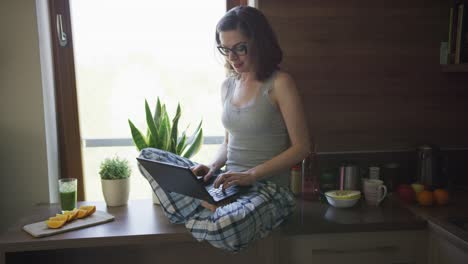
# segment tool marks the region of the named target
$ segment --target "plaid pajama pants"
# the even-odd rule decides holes
[[[165,192],[149,174],[140,166],[140,170],[143,176],[147,179],[158,198],[165,214],[172,223],[183,224],[197,241],[206,241],[215,247],[233,252],[237,252],[245,248],[252,242],[268,235],[273,229],[277,227],[295,210],[295,197],[285,188],[268,181],[256,182],[248,192],[244,193],[233,202],[218,208],[213,212],[201,206],[201,200],[176,193]],[[172,153],[152,148],[148,148],[141,151],[140,156],[147,159],[158,160],[184,166],[194,166],[196,163]]]

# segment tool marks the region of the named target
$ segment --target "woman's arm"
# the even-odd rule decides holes
[[[198,176],[202,176],[204,177],[204,181],[208,181],[218,169],[222,168],[225,164],[227,160],[227,147],[228,137],[228,133],[226,130],[224,141],[219,148],[212,162],[207,166],[208,165],[199,164],[191,168],[194,174]]]
[[[276,156],[270,160],[251,169],[248,172],[252,173],[255,180],[259,180],[273,174],[278,171],[291,168],[291,167],[304,159],[310,152],[310,142],[307,124],[301,100],[298,93],[295,82],[289,74],[280,72],[274,82],[274,86],[271,95],[272,100],[277,103],[286,125],[290,139],[291,145],[288,149]]]
[[[280,110],[286,125],[291,143],[290,147],[278,155],[267,161],[245,172],[239,173],[229,172],[222,175],[215,183],[215,188],[224,182],[223,189],[235,184],[242,185],[249,185],[258,180],[266,178],[282,170],[288,169],[302,160],[310,153],[310,143],[308,130],[302,105],[295,83],[289,74],[280,72],[274,82],[274,86],[270,95],[273,102],[275,102]]]

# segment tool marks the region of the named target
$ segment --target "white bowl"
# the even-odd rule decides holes
[[[331,196],[331,193],[335,191],[325,192],[325,197],[326,197],[329,204],[337,208],[346,208],[354,206],[359,200],[361,196],[361,194],[358,190],[357,192],[359,193],[352,195],[352,198],[348,198],[342,199],[344,198],[339,198]]]
[[[333,191],[328,191],[324,194],[332,198],[342,200],[349,200],[349,199],[353,200],[360,197],[361,196],[361,192],[358,190],[331,190]]]

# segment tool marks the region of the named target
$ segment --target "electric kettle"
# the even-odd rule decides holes
[[[440,158],[440,151],[438,147],[431,145],[423,145],[418,148],[418,164],[417,181],[420,183],[430,187],[438,187],[442,184],[442,180]]]

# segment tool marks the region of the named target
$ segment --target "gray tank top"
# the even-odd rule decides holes
[[[269,160],[289,148],[290,144],[289,136],[281,113],[277,106],[271,100],[269,94],[273,87],[273,81],[276,74],[274,73],[271,77],[264,82],[260,88],[259,94],[255,97],[251,103],[244,107],[240,108],[233,105],[231,101],[235,89],[239,82],[234,76],[226,80],[227,92],[225,96],[223,109],[222,120],[224,126],[229,133],[227,152],[227,156],[226,169],[233,171],[245,171]],[[289,170],[279,171],[266,179],[282,186],[287,187],[288,183]]]

